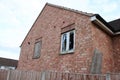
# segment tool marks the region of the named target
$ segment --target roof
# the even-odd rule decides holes
[[[93,15],[95,16],[105,25],[111,30],[114,32],[115,32],[114,29],[115,28],[107,23],[109,22],[107,22],[98,14]]]
[[[113,36],[116,35],[120,34],[120,29],[119,25],[120,23],[120,19],[109,22],[106,22],[99,14],[95,14],[95,15],[91,17],[91,21],[96,24],[102,29],[108,33],[109,34]]]
[[[9,59],[5,58],[1,58],[0,56],[0,65],[4,66],[8,66],[17,67],[18,61],[18,60]]]
[[[115,19],[117,20],[110,21],[109,24],[109,26],[110,24],[115,32],[119,32],[120,30],[120,19]]]

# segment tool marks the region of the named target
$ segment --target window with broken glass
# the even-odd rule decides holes
[[[61,52],[62,54],[74,52],[75,42],[75,30],[71,30],[71,31],[63,33],[61,37]]]

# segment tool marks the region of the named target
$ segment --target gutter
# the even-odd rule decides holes
[[[120,34],[120,32],[117,32],[113,34],[118,35]]]
[[[99,17],[100,17],[98,14],[96,14],[90,18],[91,21],[96,24],[101,28],[111,35],[119,35],[120,33],[120,32],[115,32],[111,29],[109,27],[110,25],[103,19],[104,21],[104,22],[101,20],[102,18],[100,20]],[[98,18],[97,16],[98,16],[99,16]],[[109,25],[109,26],[108,26],[108,25]]]

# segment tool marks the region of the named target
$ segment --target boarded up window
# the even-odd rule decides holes
[[[34,54],[33,58],[39,58],[40,57],[41,49],[42,41],[39,41],[35,43]]]
[[[101,73],[102,61],[102,53],[96,49],[95,49],[92,62],[91,69],[91,73],[94,74],[100,74]]]

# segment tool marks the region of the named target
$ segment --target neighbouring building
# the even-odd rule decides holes
[[[0,57],[0,69],[11,70],[12,70],[16,69],[18,64],[18,60],[11,59],[5,58]]]
[[[18,67],[17,69],[22,70],[28,70],[41,71],[48,70],[66,72],[70,72],[89,73],[99,73],[116,72],[120,72],[120,44],[119,46],[120,40],[120,21],[119,19],[114,21],[108,22],[105,21],[99,14],[95,14],[83,12],[68,8],[46,3],[45,7],[43,9],[33,25],[24,40],[21,45],[21,51],[19,60]]]

